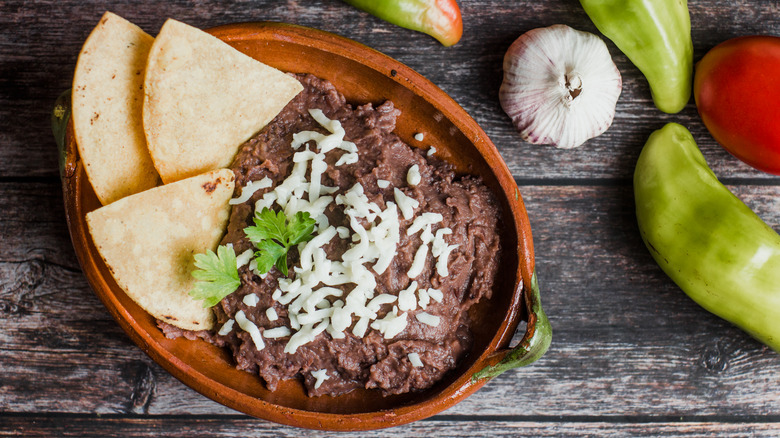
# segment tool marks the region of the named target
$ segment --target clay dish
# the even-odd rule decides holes
[[[284,71],[314,74],[332,82],[351,104],[380,103],[389,99],[402,111],[395,130],[403,140],[414,145],[413,136],[419,132],[425,133],[425,144],[435,145],[438,156],[454,164],[458,172],[480,175],[502,203],[502,259],[492,299],[481,302],[471,309],[475,342],[464,361],[435,386],[423,392],[385,397],[377,391],[360,390],[338,397],[307,397],[301,383],[294,381],[282,382],[276,391],[270,393],[256,375],[236,370],[228,352],[200,340],[166,339],[152,317],[132,302],[116,284],[93,244],[85,223],[85,214],[100,206],[81,165],[68,116],[68,93],[62,96],[54,113],[53,126],[61,146],[61,166],[66,215],[75,251],[90,285],[122,328],[139,347],[170,373],[198,392],[226,406],[256,417],[287,425],[323,430],[370,430],[400,425],[437,414],[476,392],[489,378],[475,379],[474,374],[500,362],[496,372],[532,362],[543,354],[549,344],[550,329],[540,304],[535,279],[531,230],[523,202],[513,178],[497,150],[485,133],[457,103],[432,83],[401,63],[354,41],[318,30],[280,23],[249,23],[217,27],[208,31],[246,54]],[[519,345],[510,350],[509,344],[520,321],[526,321],[525,333]]]

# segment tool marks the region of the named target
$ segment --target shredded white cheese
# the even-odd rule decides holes
[[[426,292],[428,296],[440,304],[443,300],[443,293],[438,289],[429,288]]]
[[[392,312],[387,313],[384,318],[375,320],[371,325],[372,328],[382,333],[385,339],[392,339],[403,331],[407,325],[407,313],[403,313],[399,316],[397,307],[394,307]]]
[[[253,307],[257,305],[259,301],[259,297],[256,294],[252,293],[245,296],[244,296],[243,300],[242,300],[244,304],[250,307]]]
[[[452,234],[452,230],[448,228],[440,228],[435,234],[433,241],[432,250],[434,257],[438,257],[443,251],[447,244],[444,239],[444,235]]]
[[[434,146],[430,146],[428,152],[427,151],[427,156],[431,156],[435,154],[437,150]]]
[[[391,303],[395,302],[399,297],[394,295],[388,294],[380,294],[372,299],[368,304],[364,306],[366,310],[372,314],[373,318],[375,318],[380,309],[382,305]]]
[[[278,315],[276,311],[273,307],[269,307],[266,311],[266,315],[268,319],[272,322],[277,320],[278,319]]]
[[[377,186],[380,188],[384,189],[389,187],[390,185],[390,181],[379,179],[377,181]]]
[[[414,139],[418,141],[422,141],[424,138],[424,134],[422,133],[417,133],[414,135]]]
[[[336,166],[340,166],[346,164],[352,164],[356,163],[359,159],[358,154],[356,153],[344,153],[335,164]]]
[[[459,246],[457,245],[448,245],[441,253],[437,258],[436,269],[439,276],[444,277],[449,276],[448,267],[448,259],[451,252]]]
[[[394,198],[399,209],[400,209],[404,219],[408,220],[412,218],[414,214],[414,209],[419,208],[419,202],[403,193],[402,191],[395,187],[394,192]]]
[[[421,181],[421,176],[419,166],[416,164],[411,166],[407,173],[407,183],[412,187],[417,186]]]
[[[380,223],[371,228],[370,233],[379,255],[373,269],[376,273],[381,275],[390,265],[397,252],[397,246],[400,240],[400,226],[396,204],[388,202],[385,210],[379,214]]]
[[[416,252],[414,257],[413,262],[407,273],[408,277],[413,279],[421,275],[424,268],[428,253],[429,249],[427,242],[423,242],[418,248]],[[429,225],[426,229],[430,229]]]
[[[413,367],[423,367],[424,365],[420,358],[419,354],[417,353],[409,353],[407,356],[410,362]]]
[[[244,266],[250,263],[255,252],[251,249],[247,249],[239,255],[236,258],[237,269],[239,269]]]
[[[316,380],[314,385],[314,389],[318,389],[324,381],[329,379],[330,377],[327,373],[327,369],[322,369],[315,371],[311,372],[311,376],[315,378]]]
[[[327,169],[327,164],[325,161],[325,153],[317,153],[312,159],[310,166],[311,170],[309,188],[309,202],[314,203],[319,198],[321,190],[321,179],[322,175]]]
[[[420,237],[423,243],[419,247],[414,257],[412,265],[407,273],[408,278],[417,278],[423,271],[429,250],[429,243],[433,240],[434,236],[431,232],[431,223],[426,223],[425,227]],[[417,219],[423,219],[421,217]]]
[[[398,309],[402,311],[411,311],[416,309],[417,305],[417,300],[415,296],[415,293],[417,290],[418,285],[416,281],[413,281],[407,289],[401,291],[398,296]]]
[[[321,309],[311,312],[298,312],[298,322],[303,325],[312,324],[318,323],[331,316],[334,310],[331,309]]]
[[[317,336],[325,330],[329,323],[328,319],[321,321],[318,325],[309,324],[303,325],[296,333],[292,335],[284,350],[285,353],[295,353],[300,346],[313,341]]]
[[[425,310],[430,302],[430,297],[426,290],[424,289],[420,289],[417,291],[418,295],[418,305],[424,310]]]
[[[240,310],[235,315],[235,320],[243,331],[249,333],[252,340],[255,346],[258,351],[262,350],[265,346],[262,336],[257,326],[251,321],[247,318],[244,312]]]
[[[438,213],[433,213],[427,212],[423,213],[414,220],[412,224],[407,230],[407,235],[412,235],[432,225],[435,225],[443,220],[443,216]],[[440,235],[438,234],[443,230],[438,230],[436,235]],[[435,239],[435,237],[431,235],[432,239],[431,240]]]
[[[437,260],[436,265],[436,269],[439,276],[444,277],[449,276],[448,265],[449,254],[460,245],[448,245],[444,239],[444,235],[452,234],[452,230],[448,228],[442,228],[437,231],[432,243],[432,254]]]
[[[218,332],[218,335],[225,336],[231,332],[235,321],[233,319],[229,319],[229,320],[225,322]]]
[[[415,315],[416,319],[420,322],[427,325],[435,327],[439,325],[440,321],[440,317],[430,314],[426,312],[420,312]]]
[[[266,329],[263,333],[263,337],[270,339],[275,339],[287,336],[290,336],[291,332],[290,328],[283,326],[279,326],[281,327],[277,327],[270,329]]]
[[[256,192],[262,189],[271,187],[273,182],[270,178],[266,177],[258,181],[250,181],[247,185],[242,188],[241,195],[237,198],[230,199],[229,202],[230,205],[234,205],[241,204],[248,201],[252,196]]]
[[[361,317],[358,321],[354,326],[352,331],[353,335],[357,336],[362,338],[365,334],[368,328],[368,325],[370,321],[368,317]]]
[[[313,267],[315,249],[319,249],[326,244],[337,234],[337,230],[332,226],[309,241],[300,253],[300,258],[301,264],[300,271],[310,271]]]

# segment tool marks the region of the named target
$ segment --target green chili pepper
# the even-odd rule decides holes
[[[776,351],[780,353],[780,236],[717,180],[716,176],[707,165],[690,132],[681,125],[670,123],[651,135],[639,157],[634,174],[634,190],[638,223],[642,238],[657,263],[687,295],[707,310],[733,323]]]
[[[686,0],[580,0],[581,5],[599,30],[619,48],[645,76],[649,84],[654,102],[658,109],[667,113],[676,113],[683,109],[690,99],[693,67],[693,53],[690,17]]]
[[[461,39],[463,29],[461,13],[455,0],[343,0],[347,3],[388,22],[405,28],[425,33],[437,39],[445,46],[452,46]]]

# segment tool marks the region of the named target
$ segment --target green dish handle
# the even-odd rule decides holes
[[[71,90],[69,89],[62,93],[55,102],[51,117],[52,131],[56,141],[59,153],[59,168],[61,179],[66,177],[67,150],[65,142],[68,124],[71,114]]]
[[[526,305],[528,309],[528,318],[526,334],[517,346],[510,350],[505,350],[495,354],[502,358],[493,365],[487,366],[473,375],[472,380],[491,379],[511,369],[528,366],[543,356],[550,346],[552,338],[552,328],[541,304],[539,286],[535,270],[532,276],[530,291],[524,292]]]

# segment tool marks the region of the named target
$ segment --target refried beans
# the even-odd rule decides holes
[[[301,315],[291,314],[295,296],[284,299],[280,288],[290,291],[304,251],[293,249],[288,254],[289,278],[275,268],[262,275],[247,264],[239,268],[241,286],[214,308],[217,322],[214,332],[187,332],[160,322],[167,336],[202,337],[217,345],[231,349],[238,369],[258,374],[272,391],[281,380],[301,378],[310,396],[344,394],[356,388],[377,388],[387,395],[427,389],[458,365],[472,344],[468,308],[483,298],[489,300],[500,257],[499,229],[499,206],[492,192],[475,176],[456,176],[452,166],[419,148],[412,148],[393,133],[399,112],[389,100],[376,107],[370,104],[352,107],[331,83],[310,75],[297,75],[304,88],[269,125],[243,145],[231,166],[236,176],[236,198],[248,183],[270,178],[271,186],[255,191],[248,201],[233,206],[227,232],[221,244],[232,244],[236,254],[257,250],[242,231],[253,224],[256,204],[293,173],[294,153],[317,148],[314,140],[293,149],[294,134],[307,131],[331,134],[309,111],[318,108],[328,120],[337,120],[344,131],[343,139],[356,145],[357,160],[340,159],[350,151],[334,149],[324,157],[328,167],[321,172],[322,193],[342,202],[329,202],[321,215],[320,233],[328,225],[339,232],[323,246],[329,265],[347,257],[346,253],[366,239],[365,231],[385,220],[388,209],[396,216],[395,254],[383,269],[364,264],[373,279],[338,283],[309,311],[331,316],[332,322],[309,340],[293,348],[289,346],[291,338],[305,324],[296,324]],[[362,216],[344,212],[352,195],[368,200],[372,210]],[[355,302],[361,302],[343,330],[334,329],[336,317],[334,311],[343,309]],[[412,216],[402,213],[398,196],[414,206]],[[350,299],[350,293],[360,289],[363,296]],[[377,297],[372,309],[362,306]],[[244,330],[248,321],[257,330]],[[274,336],[262,335],[277,327]],[[396,324],[376,324],[394,320]],[[372,317],[361,318],[373,310]]]

